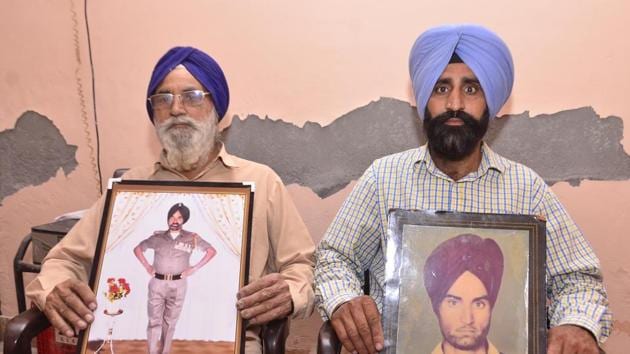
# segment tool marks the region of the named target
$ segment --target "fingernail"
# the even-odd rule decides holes
[[[241,311],[241,315],[243,318],[247,318],[249,314],[249,311],[245,310],[243,311]]]
[[[237,301],[236,304],[237,309],[241,309],[243,306],[242,302],[241,301]]]
[[[71,330],[66,330],[64,333],[64,335],[68,337],[72,337],[74,336],[74,332]]]
[[[93,302],[91,302],[88,306],[90,309],[94,311],[95,309],[96,311],[97,305],[97,304]]]
[[[380,343],[376,343],[375,348],[376,346],[377,351],[381,351],[383,349],[383,345]]]
[[[90,323],[94,320],[94,316],[91,314],[86,314],[85,317],[84,317],[87,322]]]
[[[87,323],[84,321],[80,320],[77,322],[77,326],[81,329],[85,329],[87,327]]]

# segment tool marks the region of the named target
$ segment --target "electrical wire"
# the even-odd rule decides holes
[[[92,101],[94,122],[96,141],[96,160],[98,173],[99,189],[99,194],[102,194],[103,184],[102,172],[100,160],[100,138],[96,105],[95,77],[93,59],[91,41],[90,30],[88,16],[87,4],[87,0],[84,0],[84,14],[86,29],[87,40],[91,75]]]
[[[75,9],[75,2],[71,0],[71,8],[73,27],[73,39],[77,66],[75,70],[76,86],[81,108],[81,117],[89,151],[90,160],[94,174],[98,196],[102,194],[102,175],[100,163],[100,141],[96,105],[95,87],[94,70],[92,57],[91,42],[87,12],[87,0],[84,0],[84,18],[86,26],[88,49],[91,73],[92,97],[92,104],[96,142],[96,149],[94,146],[91,138],[87,104],[85,94],[85,90],[82,79],[81,74],[82,63],[81,58],[81,49],[79,35],[80,34],[79,27],[78,15]]]

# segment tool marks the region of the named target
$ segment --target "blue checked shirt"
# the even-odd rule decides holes
[[[601,344],[608,337],[612,328],[612,315],[608,308],[607,295],[602,283],[599,261],[581,232],[552,191],[537,174],[525,166],[501,157],[483,143],[482,158],[479,169],[456,182],[437,168],[431,158],[426,146],[387,156],[376,161],[368,168],[344,203],[326,233],[316,252],[315,289],[320,311],[324,319],[329,318],[338,305],[362,294],[363,276],[365,270],[370,270],[370,293],[381,311],[383,303],[387,217],[388,210],[392,208],[487,213],[542,215],[547,218],[547,296],[551,301],[548,312],[551,327],[563,324],[574,324],[589,329]]]

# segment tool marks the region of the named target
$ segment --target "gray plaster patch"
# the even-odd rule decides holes
[[[224,137],[228,150],[241,157],[266,164],[274,169],[287,185],[294,183],[308,187],[322,198],[332,195],[360,176],[372,161],[383,156],[419,146],[425,143],[421,123],[413,107],[409,103],[391,98],[383,98],[356,109],[340,117],[325,127],[315,123],[308,122],[301,128],[281,120],[262,119],[255,115],[249,115],[243,120],[236,116]],[[623,121],[617,117],[600,118],[592,108],[586,107],[530,118],[528,112],[518,115],[506,116],[491,122],[486,140],[495,151],[510,159],[523,163],[536,171],[550,184],[560,181],[568,181],[575,185],[584,179],[599,180],[624,180],[630,178],[630,156],[626,154],[620,142],[623,132]]]
[[[60,167],[66,175],[75,169],[78,163],[75,157],[77,146],[73,145],[68,145],[58,129],[49,118],[32,111],[27,111],[20,116],[16,122],[14,129],[10,129],[0,132],[0,203],[6,197],[27,186],[42,184],[55,176]]]

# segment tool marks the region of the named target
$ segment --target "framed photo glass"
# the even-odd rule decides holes
[[[524,215],[484,214],[408,210],[390,210],[387,243],[383,319],[386,353],[403,353],[438,354],[455,350],[461,352],[546,354],[545,222],[534,216]]]
[[[98,304],[94,321],[79,337],[79,352],[92,353],[101,351],[126,353],[181,352],[244,353],[244,328],[235,306],[237,290],[247,282],[253,199],[253,185],[234,183],[144,181],[130,181],[113,182],[107,193],[95,256],[90,278],[90,286],[96,295]]]

